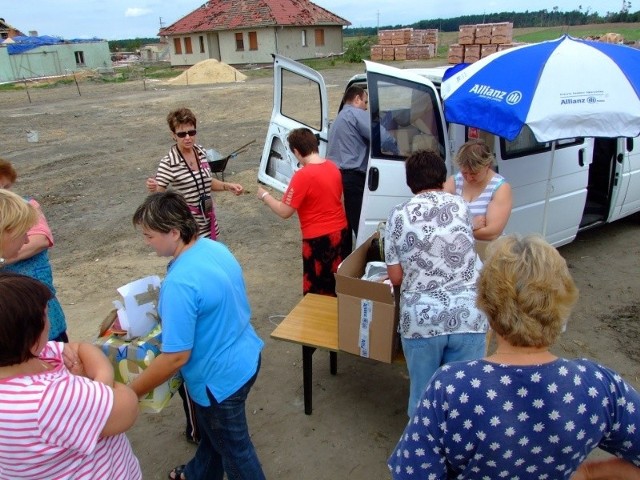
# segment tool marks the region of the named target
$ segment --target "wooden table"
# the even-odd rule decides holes
[[[272,338],[302,345],[303,369],[303,389],[305,414],[310,415],[312,411],[312,357],[317,348],[330,351],[330,371],[332,375],[337,375],[338,323],[337,298],[328,296],[313,294],[307,294],[282,321],[271,334]]]

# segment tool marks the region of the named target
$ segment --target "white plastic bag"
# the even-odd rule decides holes
[[[140,279],[125,285],[117,289],[118,293],[122,296],[123,300],[113,302],[115,309],[116,307],[120,327],[128,332],[124,338],[128,340],[148,334],[158,323],[157,305],[159,292],[161,281],[159,277],[155,275]]]

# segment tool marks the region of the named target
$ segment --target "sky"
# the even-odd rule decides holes
[[[39,35],[59,36],[66,39],[95,37],[110,40],[156,37],[161,25],[168,26],[202,5],[206,0],[0,0],[0,18],[27,35],[29,31],[37,31]],[[550,11],[557,6],[560,11],[570,11],[580,8],[604,15],[608,12],[619,12],[622,7],[622,0],[494,0],[484,1],[462,0],[367,0],[363,3],[352,0],[316,0],[316,4],[350,21],[353,27],[369,27],[412,24],[420,20],[507,11],[536,11],[546,9]],[[637,11],[633,4],[630,10]]]

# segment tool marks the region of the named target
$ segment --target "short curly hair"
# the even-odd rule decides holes
[[[555,248],[538,235],[531,235],[524,237],[509,235],[497,239],[488,246],[486,259],[478,280],[477,306],[487,314],[491,328],[513,346],[547,347],[553,344],[560,335],[578,297],[578,290],[569,272],[566,262]]]
[[[171,131],[175,133],[176,128],[181,125],[186,125],[191,124],[195,128],[197,127],[197,123],[196,118],[194,114],[190,109],[186,108],[182,108],[171,111],[167,116],[167,122]]]

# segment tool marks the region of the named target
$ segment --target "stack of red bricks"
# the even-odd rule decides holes
[[[457,44],[451,44],[449,48],[448,58],[448,62],[452,64],[463,63],[472,63],[491,54],[514,46],[513,39],[513,23],[509,22],[472,25],[461,25],[459,28],[459,36]]]
[[[370,56],[372,61],[389,60],[408,60],[429,59],[435,57],[437,52],[438,38],[438,29],[422,29],[404,28],[405,29],[385,30],[378,31],[378,44],[371,47]]]

